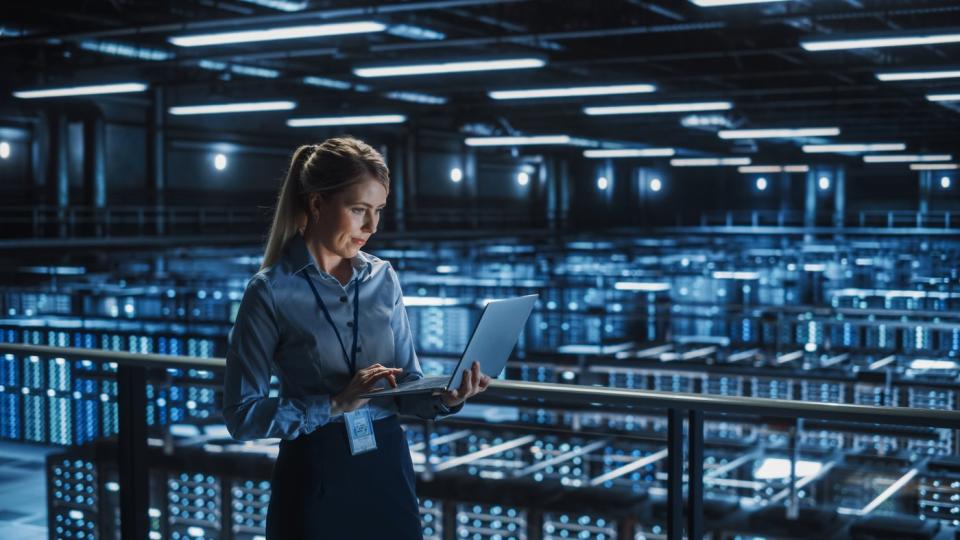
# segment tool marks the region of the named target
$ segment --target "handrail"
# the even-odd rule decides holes
[[[516,399],[541,399],[580,405],[628,405],[658,408],[676,408],[714,412],[745,413],[783,418],[812,418],[841,421],[896,425],[919,425],[960,430],[960,411],[829,403],[749,397],[726,396],[553,383],[536,383],[521,381],[494,379],[487,390],[492,397]],[[138,353],[92,349],[7,343],[0,343],[0,353],[12,353],[50,357],[74,357],[140,367],[194,367],[206,369],[225,369],[225,359]]]
[[[494,380],[488,389],[490,398],[512,400],[523,399],[602,406],[633,406],[665,408],[667,418],[666,478],[667,490],[666,539],[702,538],[704,528],[703,485],[704,416],[706,412],[730,412],[793,419],[798,427],[803,417],[882,424],[903,424],[960,429],[960,412],[894,407],[886,407],[708,395],[548,383]],[[122,538],[143,538],[148,534],[149,480],[147,457],[146,390],[148,368],[175,365],[183,367],[225,368],[225,359],[145,354],[77,348],[5,343],[0,343],[0,353],[54,357],[75,357],[117,364],[118,446],[118,471],[120,490],[120,529]],[[683,467],[683,420],[688,422],[686,512],[684,512]],[[788,516],[798,514],[797,478],[795,473],[790,476]],[[791,462],[797,459],[796,426],[791,432]]]

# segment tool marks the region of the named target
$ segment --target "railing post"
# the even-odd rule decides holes
[[[702,540],[704,532],[703,519],[703,500],[704,496],[703,471],[703,453],[704,449],[703,434],[703,412],[699,410],[690,410],[688,417],[688,485],[687,514],[687,540]]]
[[[666,527],[668,540],[683,540],[683,422],[684,415],[682,409],[670,408],[667,412],[668,419],[667,436],[667,523]]]
[[[789,482],[789,495],[785,512],[786,519],[791,520],[797,520],[799,517],[799,494],[797,488],[797,464],[799,460],[799,433],[802,428],[802,419],[797,419],[795,425],[790,428],[789,435],[790,461]]]
[[[132,365],[120,365],[117,369],[117,397],[119,429],[118,434],[118,470],[120,493],[121,538],[140,539],[147,538],[149,533],[148,508],[148,488],[146,402],[146,368]]]

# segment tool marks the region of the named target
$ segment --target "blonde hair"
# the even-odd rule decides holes
[[[261,271],[277,262],[287,242],[297,233],[307,217],[307,194],[317,192],[331,195],[371,177],[382,183],[389,193],[389,171],[381,154],[363,141],[350,137],[329,138],[318,145],[304,145],[295,150],[286,176],[280,189],[272,223],[268,236]]]

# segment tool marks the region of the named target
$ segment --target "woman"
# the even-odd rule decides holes
[[[380,153],[361,141],[350,138],[332,138],[320,144],[297,148],[281,190],[261,269],[248,283],[229,339],[225,380],[223,412],[230,435],[240,440],[281,437],[267,518],[267,537],[276,540],[306,539],[421,538],[421,526],[410,454],[397,413],[428,419],[457,412],[466,399],[484,390],[490,382],[475,362],[459,389],[440,394],[362,399],[358,396],[374,388],[422,377],[397,276],[389,263],[360,250],[376,230],[389,192],[389,172]],[[269,395],[271,374],[280,380],[279,396]]]

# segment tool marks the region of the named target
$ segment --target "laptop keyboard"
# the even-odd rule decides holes
[[[419,379],[415,381],[403,384],[402,389],[440,388],[445,386],[450,377],[447,376],[437,376],[433,377],[427,377]]]

